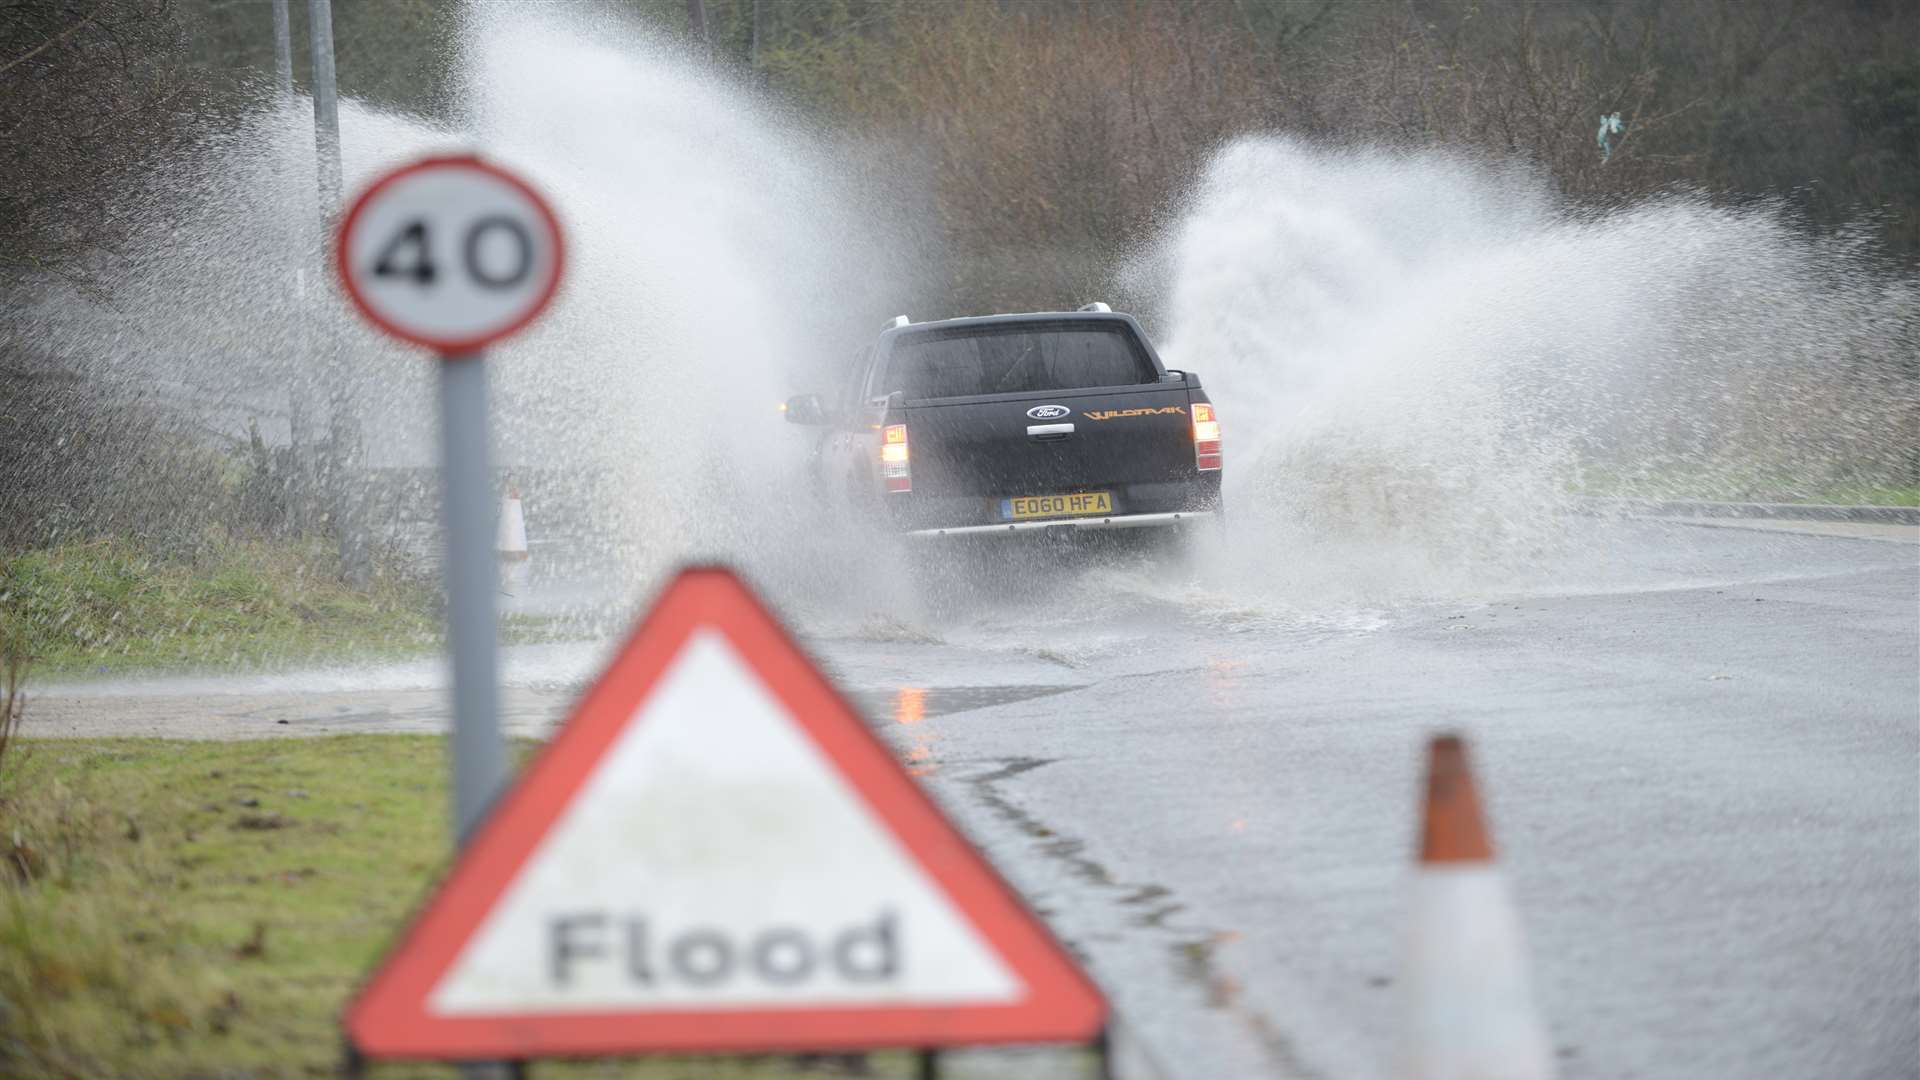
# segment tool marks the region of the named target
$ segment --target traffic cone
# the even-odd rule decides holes
[[[530,572],[530,561],[524,512],[519,492],[516,488],[509,487],[503,498],[497,533],[496,547],[503,590],[511,594],[524,587]]]
[[[1395,1074],[1403,1080],[1547,1080],[1555,1075],[1553,1055],[1545,1029],[1534,1007],[1518,915],[1495,859],[1461,738],[1447,734],[1431,740],[1420,855],[1413,890],[1413,911],[1402,984],[1407,1006]]]

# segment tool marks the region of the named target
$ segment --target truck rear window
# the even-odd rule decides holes
[[[903,391],[909,400],[1009,393],[1025,393],[1136,384],[1156,381],[1157,373],[1125,326],[1095,327],[1075,323],[1055,327],[1027,324],[1007,327],[985,327],[911,335],[896,341],[888,365],[885,392]]]

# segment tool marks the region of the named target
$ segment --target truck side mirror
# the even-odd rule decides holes
[[[817,394],[801,394],[789,398],[783,407],[786,420],[790,423],[811,426],[822,426],[829,423]]]

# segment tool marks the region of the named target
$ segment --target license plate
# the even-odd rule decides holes
[[[1059,495],[1017,497],[1000,500],[1003,519],[1014,520],[1049,517],[1094,515],[1112,513],[1111,493],[1102,491]]]

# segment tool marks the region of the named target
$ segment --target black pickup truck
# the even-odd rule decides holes
[[[820,494],[897,532],[916,537],[1016,535],[1037,530],[1067,531],[1184,526],[1220,516],[1221,444],[1219,423],[1196,375],[1165,368],[1136,320],[1094,303],[1078,311],[963,318],[917,324],[900,315],[857,357],[844,384],[829,400],[813,394],[792,397],[784,407],[789,422],[824,427],[813,458]]]

